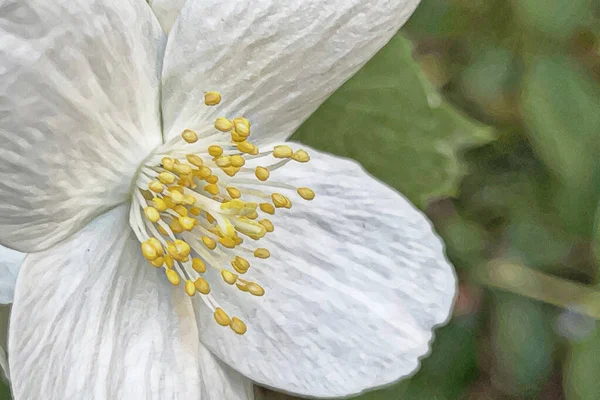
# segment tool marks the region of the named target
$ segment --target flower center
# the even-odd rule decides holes
[[[141,245],[142,254],[153,267],[164,269],[168,282],[178,287],[182,280],[185,293],[191,297],[197,295],[212,309],[216,322],[223,326],[228,326],[239,335],[246,332],[246,324],[237,317],[231,317],[220,307],[213,293],[206,274],[209,267],[219,271],[221,279],[234,288],[255,296],[262,296],[266,293],[261,285],[247,277],[251,272],[249,259],[267,259],[270,255],[269,249],[253,245],[266,235],[274,232],[274,224],[265,216],[274,214],[277,209],[290,209],[293,202],[285,195],[274,191],[296,191],[304,200],[312,200],[316,194],[309,188],[297,188],[287,184],[270,180],[270,173],[292,161],[303,163],[310,161],[309,155],[303,150],[293,151],[288,145],[280,145],[263,152],[249,141],[251,123],[244,117],[229,118],[219,117],[213,125],[198,133],[189,129],[162,146],[143,165],[138,176],[130,213],[130,223]],[[209,91],[205,96],[206,106],[215,106],[221,102],[221,94]]]

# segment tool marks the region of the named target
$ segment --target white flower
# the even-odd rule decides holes
[[[17,278],[9,335],[10,369],[15,399],[252,399],[252,381],[287,392],[318,397],[346,396],[388,384],[412,373],[428,350],[433,327],[447,320],[455,289],[453,270],[444,258],[442,246],[425,217],[400,195],[366,174],[357,164],[293,144],[280,144],[337,88],[389,40],[416,6],[416,0],[255,0],[188,0],[167,39],[149,7],[140,0],[3,0],[0,5],[0,244],[28,253]]]

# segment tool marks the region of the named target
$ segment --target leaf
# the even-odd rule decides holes
[[[600,360],[600,328],[596,324],[596,329],[588,336],[579,341],[573,341],[570,345],[568,355],[565,363],[564,382],[565,394],[567,400],[594,400],[600,398],[600,363],[597,361]]]
[[[372,174],[402,192],[412,201],[422,208],[433,196],[454,196],[464,169],[459,154],[463,149],[488,142],[492,139],[490,129],[475,123],[459,114],[442,100],[422,75],[419,67],[412,57],[410,43],[400,35],[396,35],[374,58],[325,102],[299,129],[292,138],[315,148],[357,160]]]

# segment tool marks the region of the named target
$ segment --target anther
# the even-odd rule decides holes
[[[160,218],[160,214],[158,210],[156,208],[152,207],[147,207],[145,208],[144,209],[144,213],[147,219],[153,223],[157,222]]]
[[[232,285],[235,283],[238,277],[237,275],[225,269],[222,269],[221,271],[221,275],[223,279],[227,284]]]
[[[197,258],[192,258],[192,267],[195,271],[199,273],[203,273],[206,272],[206,268],[205,264],[201,259]]]
[[[204,95],[204,100],[206,105],[209,106],[213,106],[219,104],[221,100],[221,94],[217,92],[211,91],[210,92],[206,92]]]
[[[180,278],[176,271],[172,269],[166,269],[165,272],[167,278],[170,283],[175,286],[179,285],[180,281]]]
[[[171,184],[175,182],[176,178],[176,177],[173,173],[169,172],[161,172],[158,176],[159,181],[164,184]]]
[[[164,187],[159,181],[151,181],[150,183],[149,181],[148,188],[152,191],[157,193],[161,193],[163,191]]]
[[[275,207],[280,208],[291,208],[291,202],[287,197],[283,195],[278,193],[274,193],[271,197]]]
[[[259,206],[261,210],[262,211],[269,214],[273,215],[275,212],[275,208],[272,204],[268,203],[260,203]]]
[[[260,167],[256,167],[255,172],[256,177],[261,181],[265,181],[269,178],[270,174],[269,170],[267,168],[259,166]]]
[[[186,155],[186,158],[189,163],[197,167],[201,167],[203,164],[203,160],[198,156],[194,154],[190,154]]]
[[[198,137],[196,133],[193,131],[189,129],[187,129],[183,131],[181,135],[184,140],[188,143],[194,143],[198,141]]]
[[[309,201],[314,199],[315,195],[314,191],[308,188],[298,188],[297,191],[298,194],[304,199]]]
[[[212,145],[208,147],[208,152],[211,156],[216,157],[218,157],[222,155],[223,154],[223,150],[220,146],[216,145]]]
[[[187,231],[191,231],[193,229],[197,222],[194,218],[184,216],[178,218],[180,224],[183,229]]]
[[[204,185],[204,190],[213,195],[217,195],[219,193],[219,189],[218,185],[214,184],[209,184],[205,186]]]
[[[296,161],[301,163],[305,163],[309,161],[310,159],[310,157],[306,151],[302,150],[298,150],[293,154],[291,158]]]
[[[230,155],[230,160],[231,166],[238,168],[239,168],[245,165],[245,160],[242,156],[238,155],[232,155],[231,157]]]
[[[258,222],[258,223],[263,226],[266,230],[268,232],[272,232],[274,231],[274,227],[273,223],[269,220],[268,219],[264,219]]]
[[[268,249],[264,248],[257,248],[254,252],[254,256],[258,258],[265,259],[266,259],[270,257],[270,253]]]
[[[214,125],[216,129],[222,132],[228,132],[232,130],[234,126],[233,123],[226,118],[222,117],[220,117],[215,120],[215,124]]]
[[[241,197],[241,193],[237,188],[233,187],[227,187],[226,190],[232,199],[237,199]]]
[[[204,279],[203,278],[199,278],[194,281],[194,283],[195,289],[200,293],[206,295],[210,293],[210,286],[208,282]]]
[[[234,316],[231,320],[230,326],[233,331],[238,334],[241,335],[245,334],[247,330],[247,327],[245,323],[241,320]]]
[[[175,172],[176,172],[181,175],[185,175],[190,174],[192,173],[192,169],[189,165],[185,164],[176,164],[174,167]]]
[[[196,290],[194,283],[192,280],[186,280],[185,284],[184,289],[187,295],[191,297],[195,294]]]
[[[201,239],[203,243],[208,249],[213,250],[216,248],[216,242],[212,239],[207,236],[203,236]]]
[[[214,175],[211,175],[206,178],[205,177],[206,182],[211,184],[215,184],[217,183],[219,179],[218,176]]]
[[[150,261],[154,260],[159,257],[159,254],[157,250],[149,241],[146,241],[141,244],[141,248],[142,254],[146,259]]]
[[[228,315],[222,308],[218,307],[215,311],[214,313],[214,317],[218,324],[222,326],[226,326],[230,325],[231,321],[230,317]]]
[[[275,146],[273,152],[273,156],[276,158],[288,158],[292,157],[293,153],[293,151],[289,146],[283,145],[277,145],[279,146]]]
[[[263,296],[265,293],[265,291],[261,286],[254,282],[250,282],[246,287],[247,291],[253,295],[256,296]]]
[[[167,206],[166,202],[162,199],[157,197],[155,197],[152,199],[152,203],[155,209],[156,209],[160,212],[162,212],[166,211],[167,207]]]

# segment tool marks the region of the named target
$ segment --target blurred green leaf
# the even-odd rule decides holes
[[[0,381],[0,400],[10,400],[11,398],[10,390],[6,383]]]
[[[571,343],[565,365],[564,382],[565,394],[567,400],[596,400],[600,398],[600,327],[596,326],[592,334],[582,340]]]
[[[479,125],[460,115],[442,100],[422,75],[419,67],[411,57],[411,44],[400,35],[396,35],[389,44],[321,106],[300,128],[292,138],[319,149],[357,160],[371,173],[405,194],[411,200],[422,208],[431,197],[454,195],[464,170],[459,154],[463,149],[489,141],[492,137],[489,128]]]
[[[510,395],[525,396],[529,398],[537,393],[548,379],[552,369],[555,340],[552,326],[548,313],[548,307],[542,303],[508,293],[499,292],[494,295],[495,305],[492,318],[493,323],[491,335],[493,348],[495,356],[493,361],[492,374],[492,380],[499,389]]]
[[[533,145],[536,151],[561,180],[562,186],[558,207],[561,217],[578,232],[585,235],[590,233],[600,190],[600,158],[598,154],[600,146],[600,91],[595,82],[573,63],[559,57],[542,57],[532,60],[527,72],[522,93],[522,109]]]

